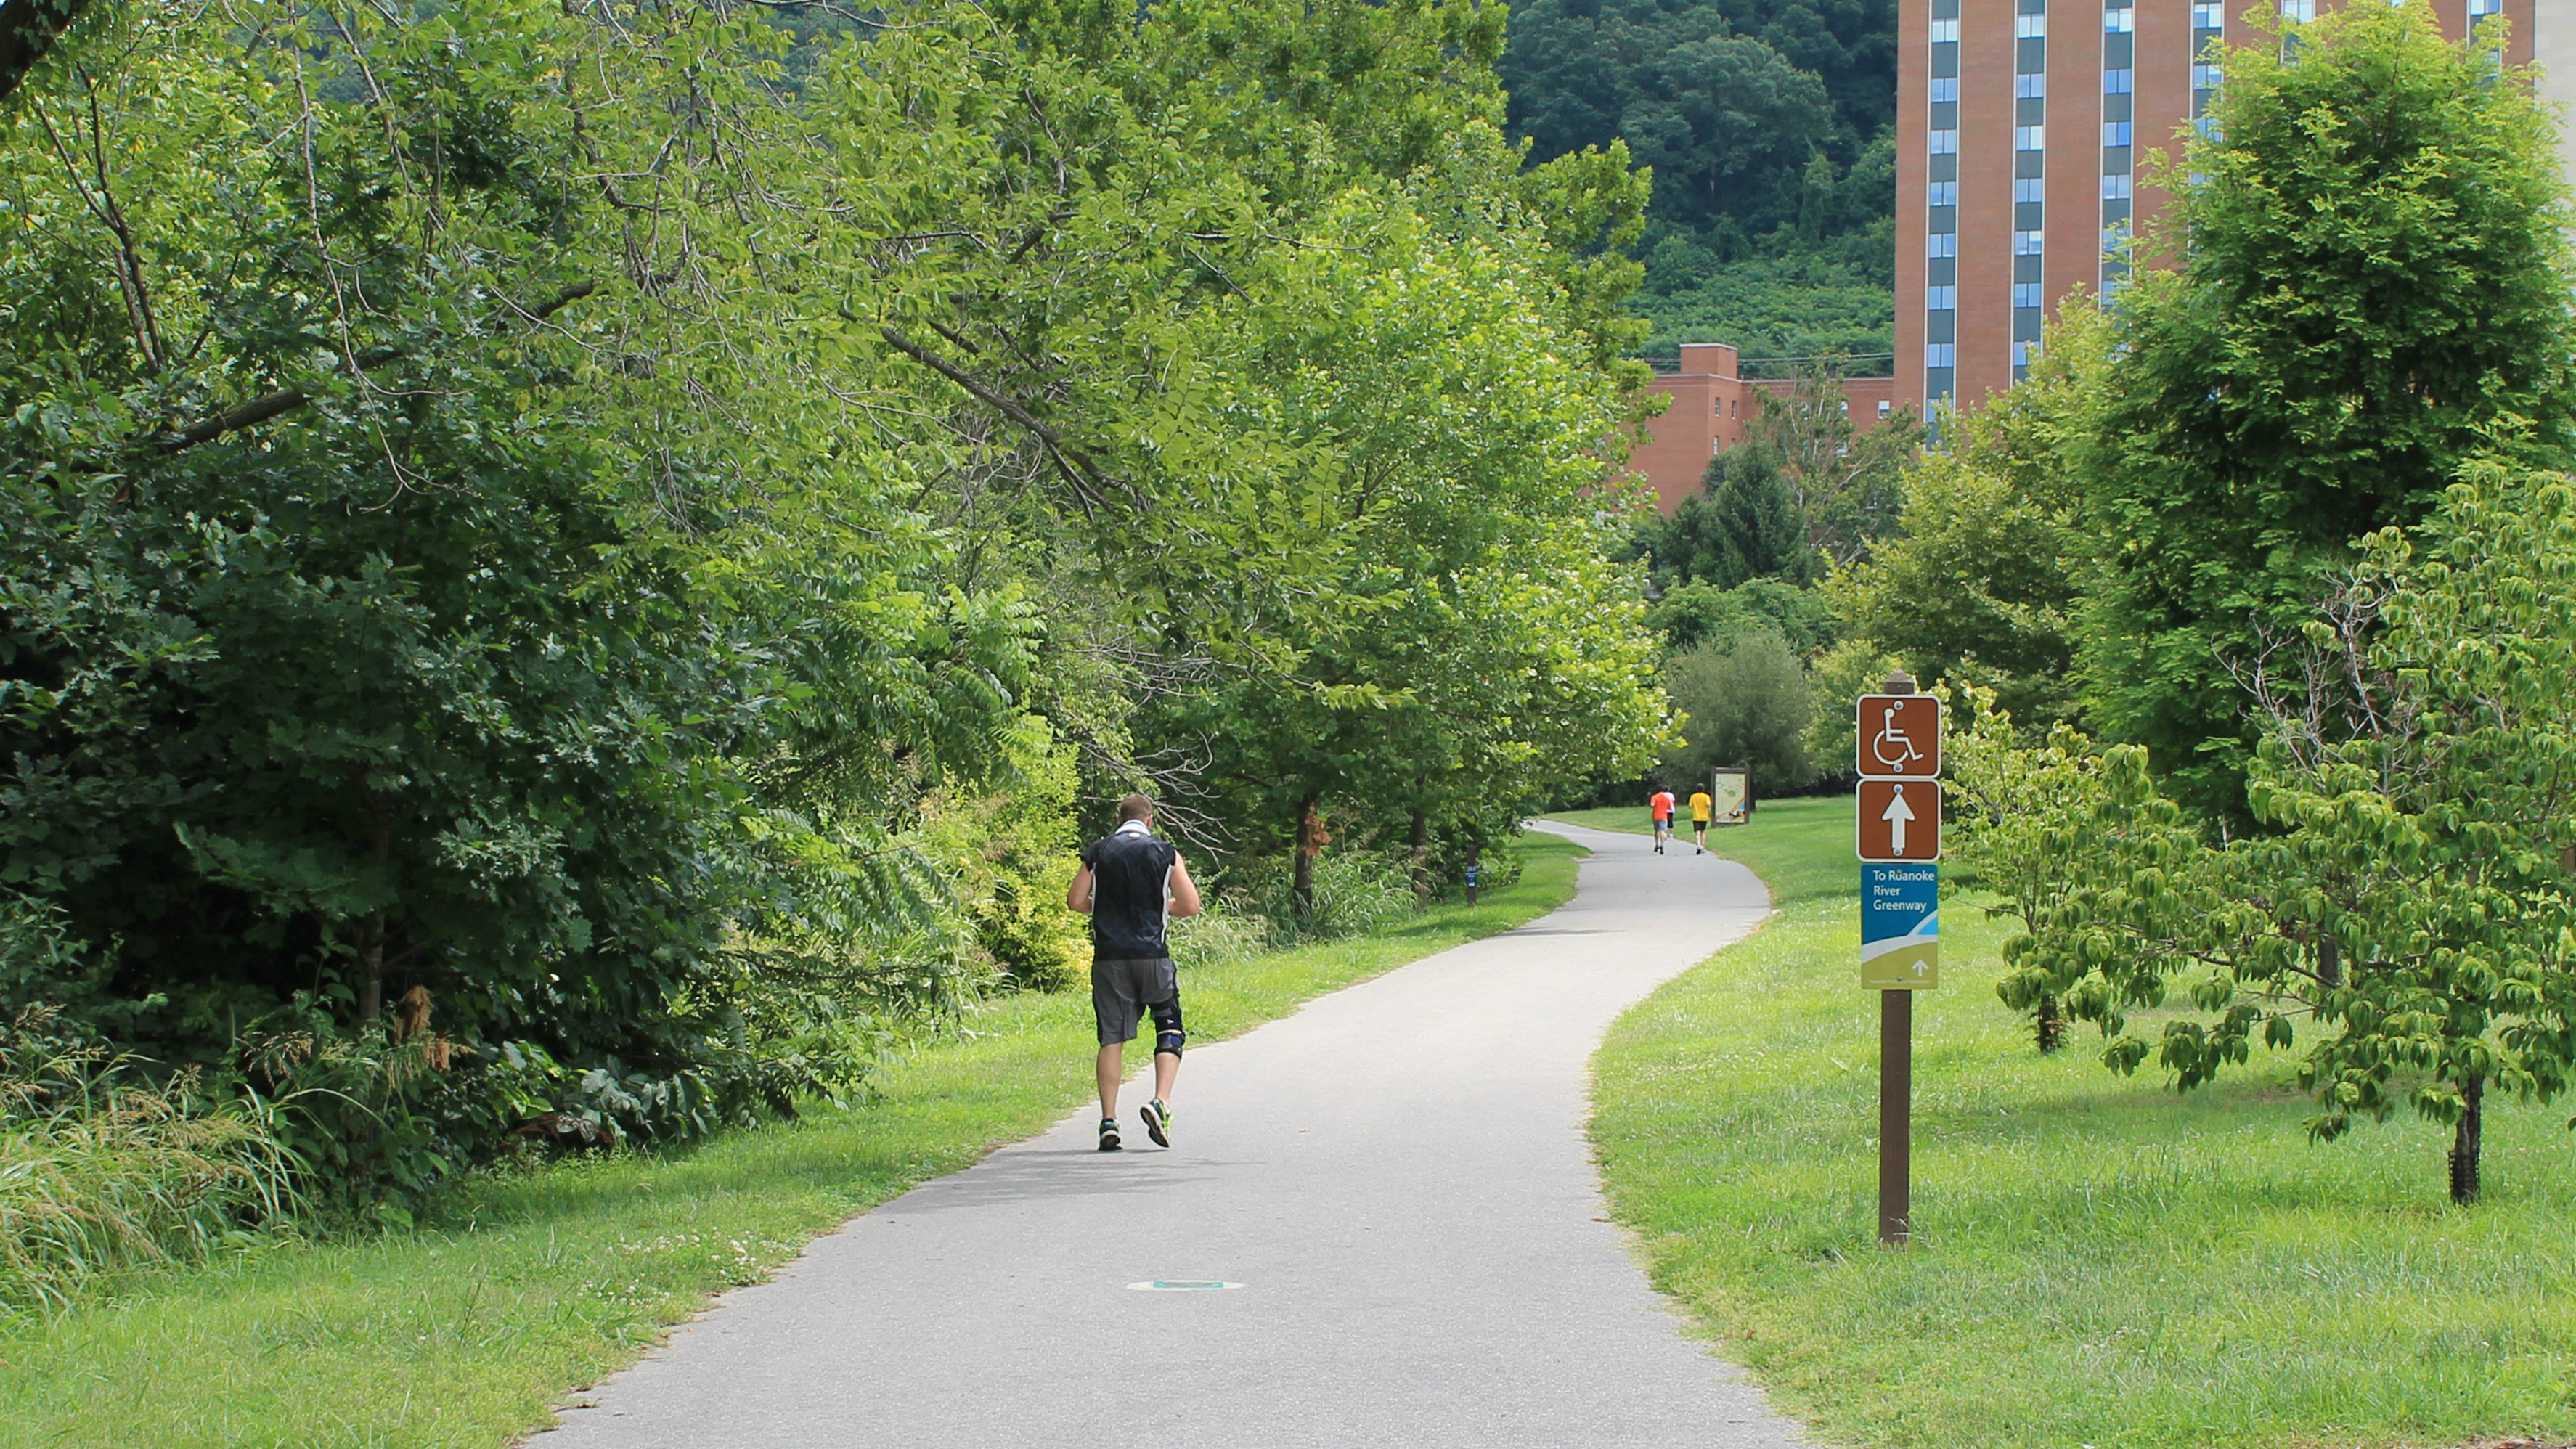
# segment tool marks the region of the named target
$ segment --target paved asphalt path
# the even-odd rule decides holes
[[[531,1449],[841,1449],[845,1446],[1259,1446],[1779,1446],[1805,1442],[1730,1366],[1683,1337],[1604,1217],[1584,1134],[1587,1058],[1618,1011],[1754,926],[1768,895],[1748,869],[1679,847],[1657,858],[1643,837],[1552,827],[1592,848],[1574,901],[1543,919],[1333,994],[1240,1039],[1190,1051],[1178,1088],[1173,1149],[1153,1149],[1122,1099],[1129,1151],[1093,1151],[1093,1110],[848,1222],[765,1284],[732,1293],[641,1364],[592,1391]],[[1218,1291],[1131,1291],[1150,1280],[1219,1280],[1242,1286]]]

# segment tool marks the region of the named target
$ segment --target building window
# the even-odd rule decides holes
[[[2224,22],[2224,5],[2220,3],[2201,3],[2197,0],[2192,6],[2191,54],[2193,62],[2190,73],[2193,119],[2202,118],[2222,77],[2223,67],[2217,60]]]
[[[2135,14],[2133,0],[2105,0],[2103,32],[2101,190],[2102,256],[2100,266],[2100,292],[2106,299],[2128,272],[2124,251],[2134,186],[2134,43]],[[2195,5],[2195,16],[2211,7]]]
[[[1960,0],[1931,0],[1930,33],[1930,79],[1927,103],[1926,208],[1923,218],[1928,273],[1924,316],[1927,353],[1926,408],[1950,393],[1956,333],[1956,270],[1959,187],[1959,85]]]
[[[2047,140],[2048,0],[2015,0],[2015,90],[2012,237],[2014,261],[2013,292],[2017,319],[2022,309],[2035,308],[2044,292],[2043,255],[2046,204]]]
[[[2467,0],[2467,19],[2471,37],[2470,44],[2475,45],[2477,28],[2500,15],[2503,8],[2502,0]],[[2492,72],[2501,68],[2504,60],[2503,52],[2499,47],[2488,46],[2483,57],[2490,71],[2489,80],[2495,79]]]

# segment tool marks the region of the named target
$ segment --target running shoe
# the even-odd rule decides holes
[[[1105,1152],[1121,1150],[1122,1145],[1118,1126],[1114,1119],[1103,1118],[1099,1125],[1098,1134],[1098,1150]]]
[[[1140,1108],[1140,1114],[1150,1138],[1157,1146],[1166,1148],[1170,1146],[1168,1133],[1171,1122],[1171,1110],[1157,1097]]]

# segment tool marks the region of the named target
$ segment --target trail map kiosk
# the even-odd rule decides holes
[[[1711,824],[1717,826],[1740,825],[1746,823],[1750,798],[1749,771],[1741,768],[1720,768],[1712,771],[1709,789],[1712,800]]]

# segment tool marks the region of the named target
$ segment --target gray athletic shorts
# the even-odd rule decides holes
[[[1159,958],[1093,961],[1092,992],[1098,1040],[1102,1046],[1134,1039],[1141,1017],[1150,1009],[1160,1030],[1179,1030],[1178,986],[1175,964],[1168,956]]]

